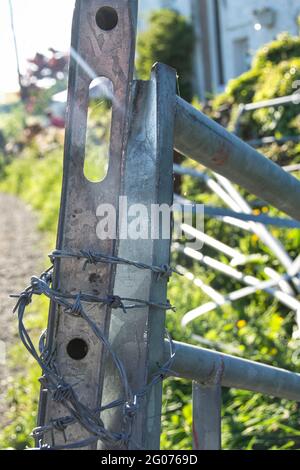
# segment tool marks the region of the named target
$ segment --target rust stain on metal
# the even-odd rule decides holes
[[[223,144],[219,150],[214,154],[213,155],[211,159],[213,163],[217,166],[223,166],[228,161],[230,154],[229,148],[225,145]]]
[[[193,421],[192,428],[194,444],[194,448],[197,449],[201,448],[199,446],[199,440],[198,433],[197,433],[195,424]]]

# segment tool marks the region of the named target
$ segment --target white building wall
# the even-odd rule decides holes
[[[219,0],[221,9],[221,29],[222,39],[225,82],[239,74],[240,70],[241,58],[237,57],[240,45],[241,54],[244,49],[243,39],[248,41],[249,59],[249,63],[256,51],[264,44],[273,40],[280,32],[287,31],[294,35],[298,34],[297,18],[300,13],[300,0]],[[264,8],[272,8],[275,12],[275,21],[273,27],[262,26],[261,30],[255,30],[254,26],[257,21],[257,17],[252,13],[256,10],[261,10]]]
[[[262,45],[271,41],[281,32],[286,31],[294,35],[299,34],[299,28],[297,24],[297,18],[300,14],[300,0],[218,0],[220,12],[221,55],[223,60],[223,67],[224,83],[237,76],[249,67],[255,53]],[[195,91],[201,98],[205,98],[204,81],[203,77],[205,64],[203,58],[205,54],[203,50],[203,35],[201,31],[199,16],[199,5],[203,2],[207,2],[208,18],[205,20],[209,26],[209,52],[211,59],[211,79],[210,90],[216,93],[222,90],[224,84],[218,83],[218,63],[215,13],[214,0],[139,0],[139,29],[144,30],[147,24],[147,18],[150,12],[162,8],[174,8],[194,22],[196,36],[195,59]],[[263,9],[270,8],[274,10],[276,15],[274,24],[270,27],[264,26],[259,30],[255,30],[254,26],[257,21],[254,11]]]

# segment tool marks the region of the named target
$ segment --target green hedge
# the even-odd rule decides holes
[[[277,64],[284,61],[294,58],[300,57],[300,37],[296,37],[292,36],[287,33],[283,33],[278,35],[277,39],[266,45],[261,48],[256,55],[253,62],[253,68],[258,68],[263,69],[268,63]]]

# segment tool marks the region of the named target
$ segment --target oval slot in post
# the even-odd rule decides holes
[[[87,118],[87,126],[85,152],[84,171],[84,175],[89,182],[98,183],[104,180],[107,174],[109,162],[111,128],[113,99],[113,84],[107,77],[96,77],[91,83],[89,89],[89,100]]]

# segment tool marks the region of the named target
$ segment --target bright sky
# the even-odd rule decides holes
[[[68,50],[70,45],[72,16],[75,0],[12,0],[14,15],[15,26],[21,66],[21,72],[26,66],[26,59],[34,56],[35,52],[46,52],[49,47],[64,51]],[[11,28],[8,0],[0,0],[0,59],[1,63],[0,84],[0,94],[10,91],[14,91],[18,88],[16,63],[13,39]]]

